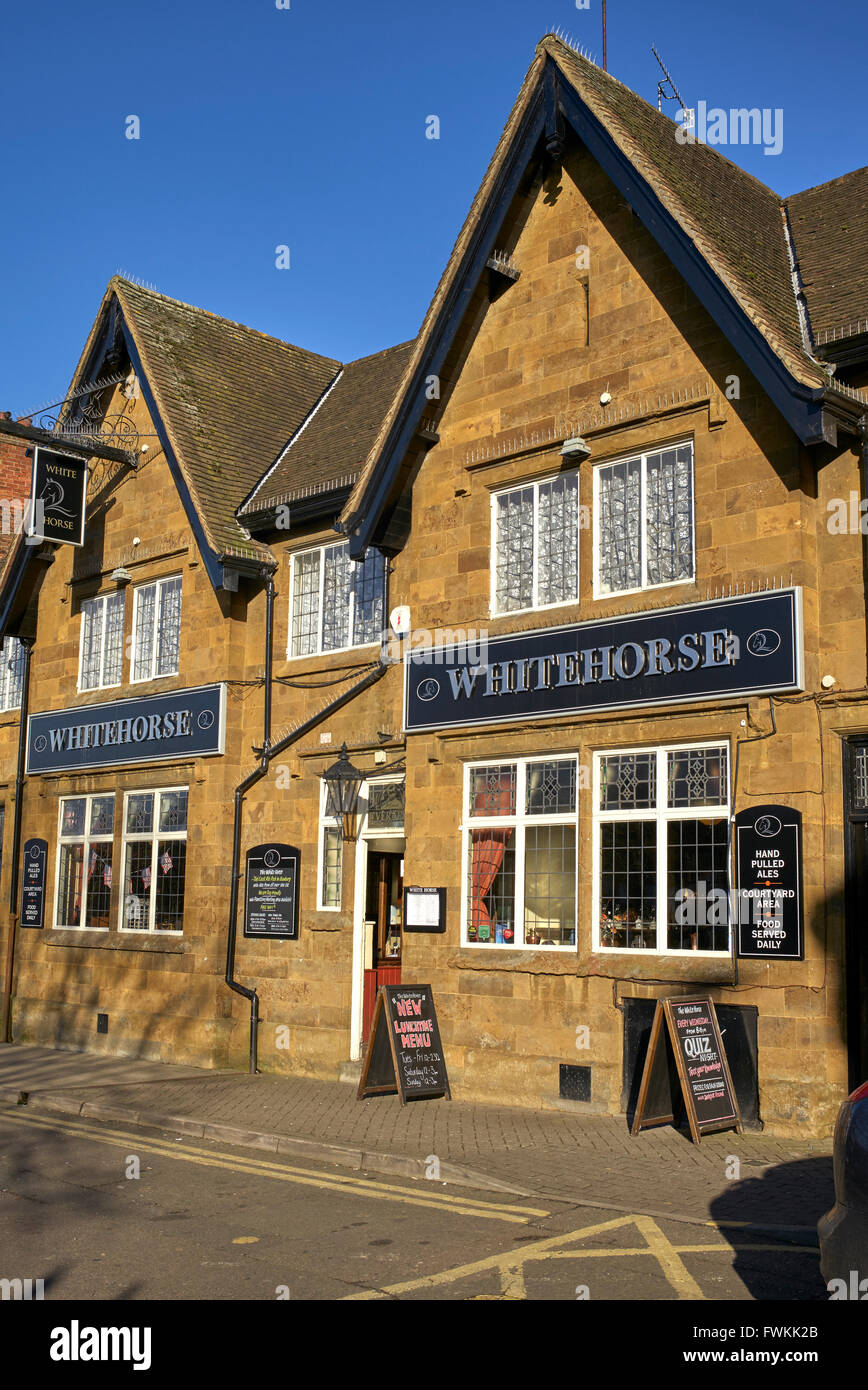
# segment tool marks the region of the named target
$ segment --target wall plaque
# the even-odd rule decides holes
[[[244,937],[261,938],[298,939],[298,889],[300,852],[295,848],[279,842],[256,846],[247,851],[244,932]]]
[[[802,889],[802,817],[799,811],[780,805],[764,805],[744,809],[735,816],[736,898],[737,910],[738,956],[744,958],[804,960]]]

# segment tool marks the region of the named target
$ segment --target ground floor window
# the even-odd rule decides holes
[[[328,799],[325,782],[321,782],[320,793],[319,841],[318,856],[318,881],[317,904],[319,909],[336,910],[341,908],[342,867],[342,828],[340,819],[327,814]]]
[[[728,746],[704,744],[673,748],[649,748],[596,753],[594,787],[594,946],[599,949],[668,953],[688,951],[721,952],[729,951],[728,870]]]
[[[187,838],[187,816],[188,792],[186,788],[128,792],[124,797],[123,850],[124,873],[121,907],[121,927],[127,930],[181,931],[183,924]]]
[[[59,927],[105,929],[109,927],[109,910],[112,881],[114,814],[114,798],[111,794],[61,799],[55,925]]]
[[[466,944],[492,946],[576,947],[577,836],[577,757],[560,758],[516,760],[502,763],[470,765],[465,768],[464,878],[465,884],[463,939]]]

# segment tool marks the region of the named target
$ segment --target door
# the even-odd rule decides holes
[[[846,1030],[850,1085],[852,1089],[868,1080],[868,735],[844,743],[844,780],[846,836],[845,855],[845,970]]]
[[[403,921],[403,855],[396,853],[384,853],[372,847],[367,849],[366,909],[365,920],[367,933],[362,1016],[362,1043],[368,1039],[378,989],[383,984],[401,984],[402,925]]]

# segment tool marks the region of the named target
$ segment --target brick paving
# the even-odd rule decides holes
[[[425,1162],[429,1156],[530,1192],[651,1212],[676,1213],[699,1219],[811,1227],[832,1202],[831,1141],[799,1141],[731,1132],[707,1135],[698,1147],[670,1125],[630,1137],[625,1119],[437,1100],[401,1105],[396,1096],[356,1101],[355,1085],[302,1078],[210,1072],[99,1056],[0,1046],[0,1100],[11,1101],[17,1088],[43,1103],[59,1103],[73,1112],[80,1106],[108,1107],[156,1123],[182,1119],[362,1150],[367,1154],[402,1156]],[[739,1160],[739,1178],[728,1177],[732,1156]]]

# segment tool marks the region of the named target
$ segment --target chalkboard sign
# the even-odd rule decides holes
[[[44,911],[46,880],[47,850],[47,840],[33,837],[25,842],[23,849],[20,926],[40,929],[44,927]]]
[[[273,843],[256,846],[248,850],[246,857],[246,879],[244,936],[263,939],[298,939],[298,908],[299,850],[285,844]]]
[[[430,985],[384,985],[378,992],[366,1054],[357,1095],[358,1100],[370,1095],[399,1093],[402,1105],[409,1100],[451,1096],[432,992]]]
[[[639,1095],[631,1132],[634,1136],[643,1128],[675,1122],[678,1084],[681,1091],[693,1139],[698,1144],[702,1134],[732,1127],[743,1133],[741,1120],[714,1005],[708,996],[680,996],[657,1001]]]
[[[745,808],[735,816],[735,846],[738,922],[738,956],[744,958],[804,960],[802,920],[802,873],[801,812],[779,804]]]

